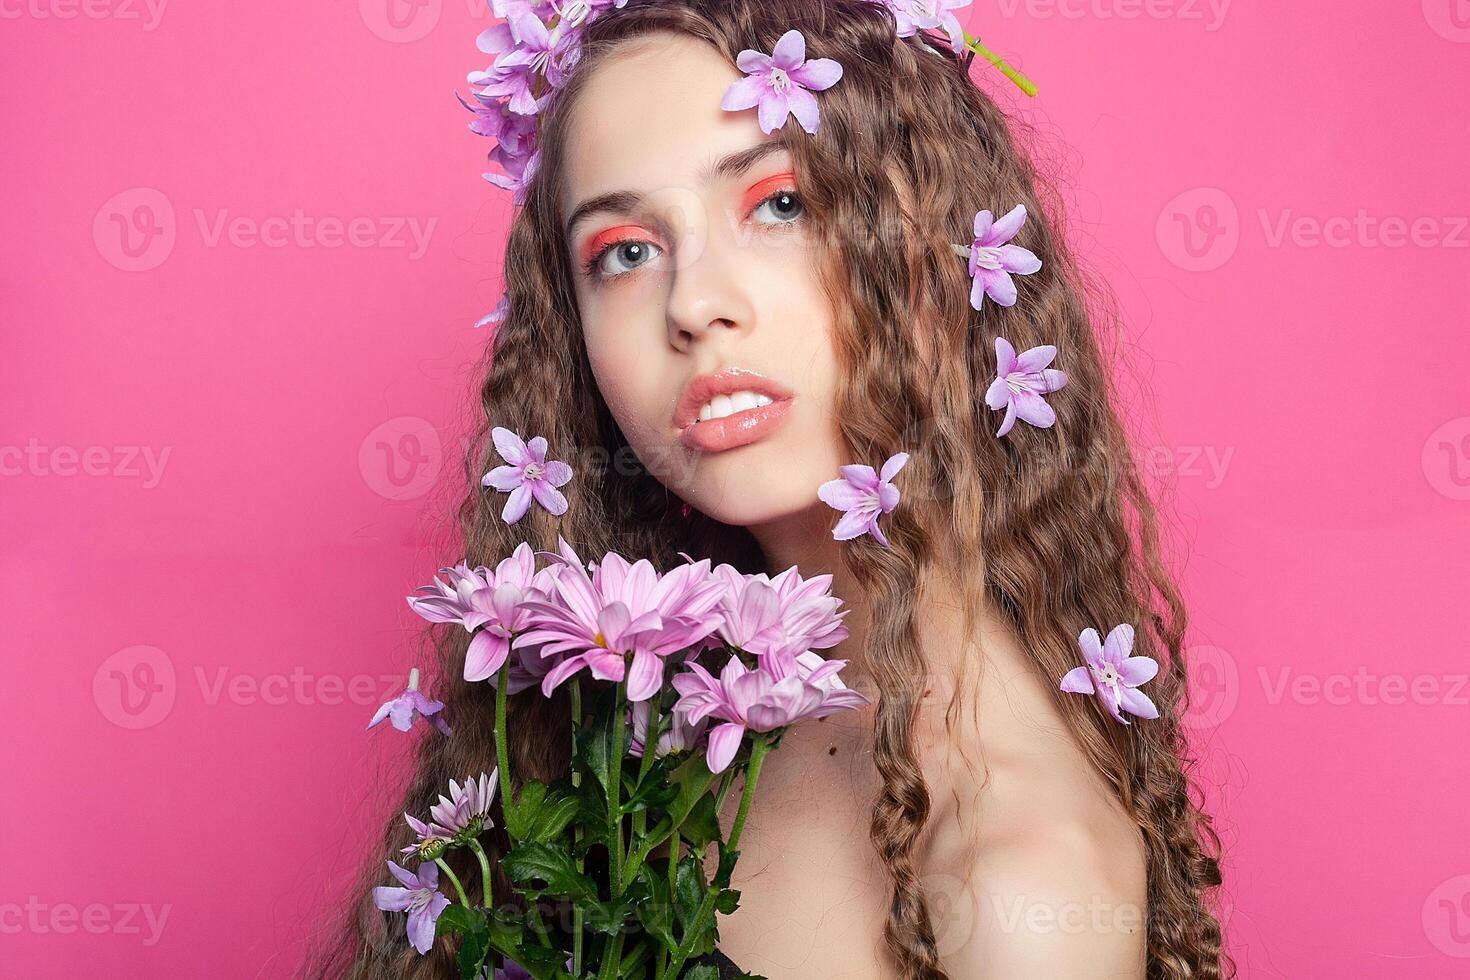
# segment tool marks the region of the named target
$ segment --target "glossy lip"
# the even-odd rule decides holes
[[[757,441],[776,428],[787,416],[794,395],[788,388],[757,372],[740,368],[730,368],[718,372],[698,375],[687,383],[671,419],[679,441],[687,448],[708,452],[716,452]],[[696,422],[700,407],[716,395],[733,393],[742,390],[757,392],[773,399],[771,404],[743,410],[721,418]]]

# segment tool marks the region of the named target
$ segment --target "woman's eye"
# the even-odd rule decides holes
[[[772,220],[762,223],[775,224],[790,223],[801,217],[804,212],[803,206],[794,192],[783,190],[773,194],[760,203],[752,212],[752,216],[759,216],[763,211],[772,215]]]
[[[634,270],[639,266],[649,261],[659,253],[658,247],[649,242],[638,240],[626,240],[611,244],[593,260],[592,265],[595,273],[603,278],[612,278]]]

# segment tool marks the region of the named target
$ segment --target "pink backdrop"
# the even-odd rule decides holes
[[[410,663],[417,624],[401,598],[436,569],[457,459],[471,364],[488,335],[469,326],[497,300],[508,197],[478,179],[488,142],[470,134],[452,93],[482,60],[471,42],[486,17],[483,0],[352,0],[203,5],[136,0],[0,0],[0,78],[5,86],[0,424],[5,769],[0,871],[0,974],[19,977],[276,977],[294,970],[324,896],[343,880],[381,817],[366,781],[409,742],[391,729],[362,733],[368,715]],[[1470,83],[1470,3],[1350,0],[979,0],[961,19],[1038,80],[1042,94],[1026,104],[1073,191],[1072,237],[1116,292],[1152,404],[1139,457],[1172,493],[1201,697],[1191,717],[1227,847],[1230,945],[1248,977],[1452,978],[1470,974],[1470,893],[1466,554],[1470,552],[1470,401],[1465,300],[1470,241],[1463,98]]]

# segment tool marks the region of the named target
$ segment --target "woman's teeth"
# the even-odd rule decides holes
[[[771,404],[773,399],[763,394],[743,390],[726,395],[718,395],[701,407],[697,421],[705,421],[726,416],[744,410]]]

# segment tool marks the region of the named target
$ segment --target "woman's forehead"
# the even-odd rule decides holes
[[[626,50],[611,52],[580,91],[566,130],[565,174],[569,205],[590,196],[625,190],[648,192],[673,185],[696,190],[711,160],[764,140],[754,110],[729,111],[719,108],[724,91],[743,74],[710,44],[691,37],[662,34]]]

